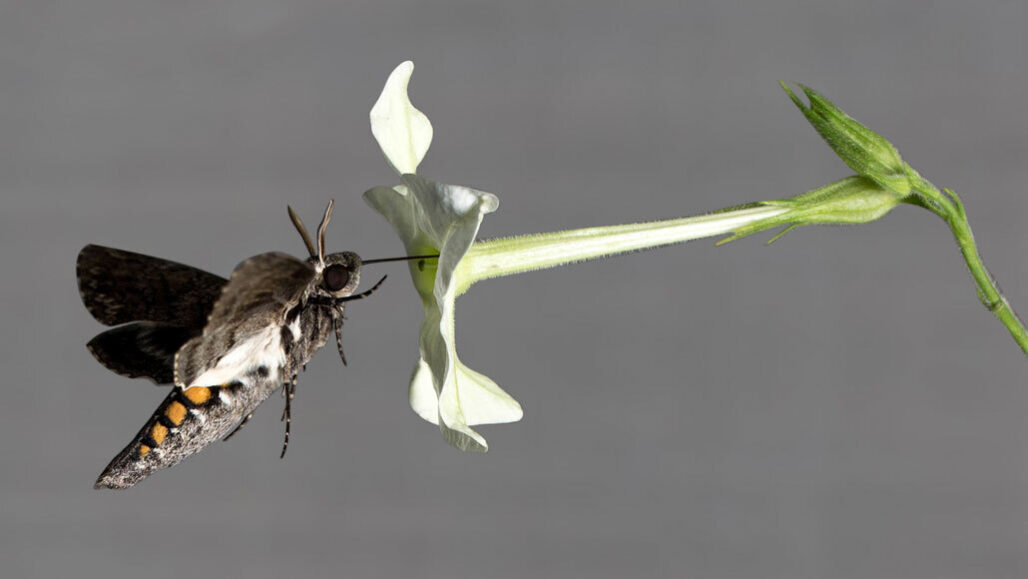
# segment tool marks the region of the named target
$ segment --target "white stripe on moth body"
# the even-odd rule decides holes
[[[261,367],[267,368],[270,380],[277,380],[280,368],[286,364],[285,352],[281,342],[281,332],[279,327],[273,325],[255,334],[230,350],[211,368],[207,369],[186,386],[187,389],[196,386],[208,387],[238,380],[239,376],[244,376]]]
[[[206,415],[197,408],[190,408],[188,412],[192,416],[196,418],[199,422],[202,425],[206,423],[207,419]]]
[[[218,397],[222,404],[229,408],[234,402],[234,397],[224,389],[220,389],[218,392]]]
[[[294,343],[300,340],[302,334],[302,330],[300,324],[300,316],[296,316],[293,322],[287,326],[291,333],[293,338]]]

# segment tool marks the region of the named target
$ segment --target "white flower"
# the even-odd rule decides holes
[[[427,421],[438,424],[448,442],[460,449],[483,451],[488,448],[485,439],[469,427],[478,424],[514,422],[522,418],[521,406],[489,378],[467,367],[457,358],[454,334],[454,312],[458,283],[454,277],[457,267],[473,243],[484,215],[497,209],[499,199],[494,195],[465,187],[442,185],[412,174],[428,149],[432,130],[428,119],[411,105],[406,92],[413,65],[408,60],[394,70],[370,115],[373,133],[390,162],[401,174],[401,185],[394,188],[376,187],[365,193],[364,199],[389,221],[411,255],[439,254],[438,260],[427,260],[409,267],[426,314],[419,336],[419,357],[410,386],[410,403],[415,412]]]
[[[454,334],[454,315],[458,284],[455,275],[457,267],[473,243],[483,217],[497,208],[499,199],[494,195],[463,187],[440,184],[411,174],[401,176],[402,185],[394,188],[376,187],[365,193],[364,199],[388,220],[403,241],[408,254],[417,255],[439,252],[438,261],[428,260],[410,265],[412,278],[421,298],[425,314],[419,336],[419,356],[410,387],[410,402],[414,410],[425,420],[439,425],[447,441],[461,450],[487,450],[487,441],[469,427],[476,424],[513,422],[521,419],[522,411],[519,404],[487,377],[467,367],[457,358]]]
[[[519,421],[522,416],[521,405],[486,376],[468,368],[457,357],[454,334],[455,298],[480,280],[727,233],[787,211],[779,207],[751,206],[695,217],[523,236],[479,242],[474,241],[485,214],[495,211],[499,204],[496,195],[460,186],[440,184],[413,174],[426,153],[432,137],[431,123],[409,101],[406,90],[414,66],[408,60],[393,71],[371,113],[372,131],[389,162],[401,175],[400,186],[372,188],[363,195],[368,204],[385,217],[402,240],[409,255],[439,254],[438,260],[429,259],[410,264],[410,273],[426,314],[419,335],[419,356],[410,385],[410,404],[419,416],[439,426],[446,440],[458,449],[485,451],[488,443],[469,426]]]

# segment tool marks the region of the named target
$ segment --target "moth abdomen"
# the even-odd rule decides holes
[[[95,487],[117,489],[128,488],[157,470],[174,465],[221,437],[221,431],[231,427],[233,418],[231,391],[242,386],[238,382],[221,386],[182,389],[175,387],[129,444],[110,463],[96,481]]]

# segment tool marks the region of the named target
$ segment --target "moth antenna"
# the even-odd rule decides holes
[[[301,236],[312,258],[317,254],[314,245],[312,242],[307,230],[299,217],[290,206],[287,205],[288,212],[291,220]]]
[[[319,259],[322,263],[324,262],[325,248],[325,233],[332,214],[334,204],[334,200],[330,200],[318,229],[318,255]]]

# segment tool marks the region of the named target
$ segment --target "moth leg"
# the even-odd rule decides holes
[[[359,294],[336,298],[330,297],[320,297],[316,296],[308,299],[307,303],[310,304],[334,307],[338,307],[346,302],[350,301],[363,299],[368,297],[378,290],[387,277],[383,276],[373,287]]]
[[[341,332],[342,324],[342,318],[337,316],[334,320],[334,330],[337,343],[337,349],[341,360],[345,367],[347,365],[347,361],[344,352],[341,340],[342,340]]]
[[[335,299],[334,301],[339,302],[343,302],[356,300],[363,299],[373,294],[382,284],[385,280],[387,276],[383,276],[373,287],[359,294],[349,296]]]
[[[296,378],[295,374],[292,380],[283,384],[283,394],[285,398],[285,406],[282,418],[285,422],[285,432],[282,450],[280,455],[280,459],[285,457],[290,437],[291,429],[291,401],[295,395],[296,383]]]
[[[243,420],[227,435],[221,440],[226,441],[231,438],[248,423],[253,416],[253,413],[251,412],[243,418]]]
[[[294,374],[291,379],[291,381],[283,382],[282,385],[281,395],[290,400],[295,397],[295,391],[298,379],[298,375]],[[284,421],[286,418],[286,409],[284,409],[281,418],[280,416],[280,421]]]

